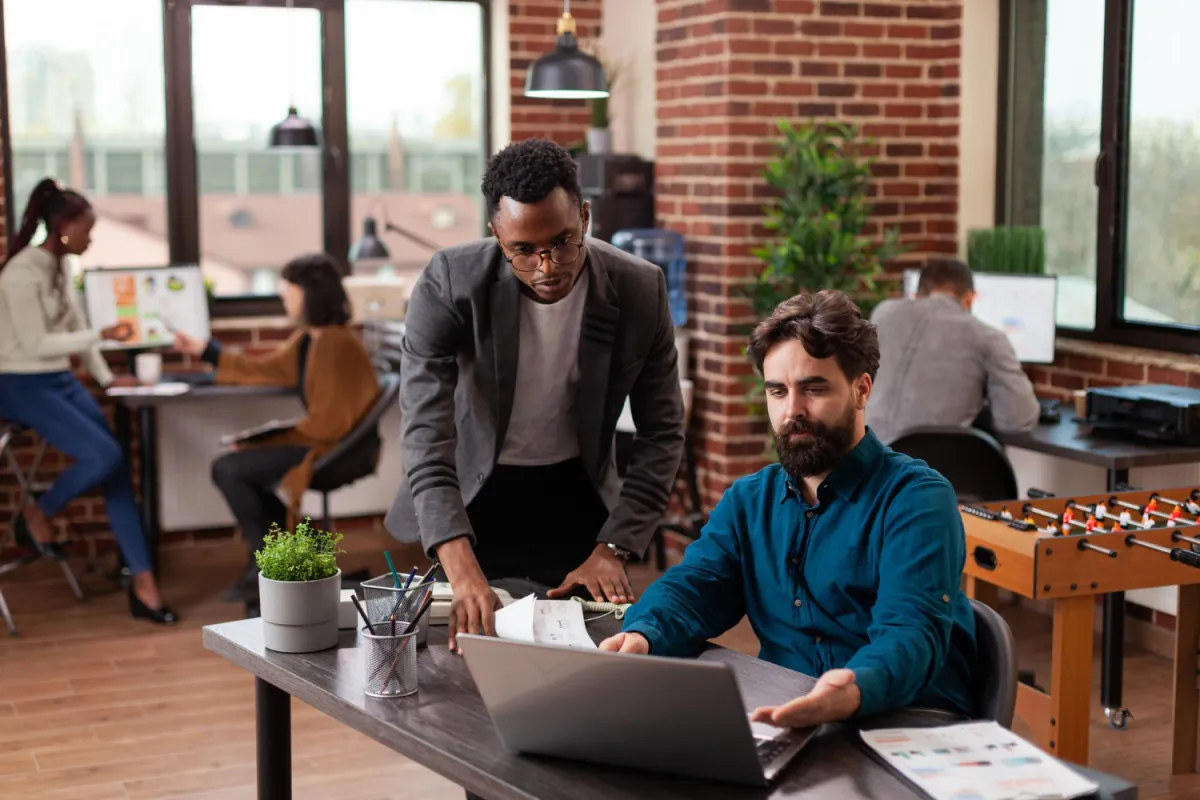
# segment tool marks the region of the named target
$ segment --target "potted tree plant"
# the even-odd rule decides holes
[[[335,646],[338,638],[338,615],[341,593],[341,571],[337,564],[338,547],[343,535],[317,530],[306,517],[291,534],[274,525],[265,539],[263,548],[254,554],[259,571],[260,606],[265,646],[271,650],[293,653],[315,652]]]
[[[763,270],[745,287],[756,321],[769,315],[779,303],[803,291],[840,290],[854,298],[865,316],[886,296],[876,284],[886,264],[907,249],[898,243],[898,230],[886,228],[879,237],[869,234],[871,160],[860,153],[869,140],[861,139],[856,125],[833,122],[816,122],[799,126],[782,119],[777,125],[782,136],[763,173],[773,198],[766,208],[767,241],[753,253],[763,262]],[[752,411],[763,412],[763,388],[760,376],[751,376],[747,399]]]

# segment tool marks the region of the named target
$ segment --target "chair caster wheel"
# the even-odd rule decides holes
[[[1121,730],[1126,729],[1128,719],[1133,717],[1131,713],[1128,709],[1121,709],[1105,708],[1104,711],[1110,725],[1114,729]]]

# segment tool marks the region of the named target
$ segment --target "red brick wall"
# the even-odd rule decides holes
[[[516,141],[532,137],[547,137],[567,147],[584,140],[590,119],[590,110],[586,102],[527,98],[523,94],[528,66],[540,56],[553,50],[557,37],[557,22],[562,17],[563,3],[559,0],[519,0],[509,3],[511,114],[511,140]],[[570,9],[578,24],[577,35],[583,48],[590,50],[599,36],[602,12],[602,0],[571,0]]]
[[[870,3],[803,0],[657,0],[658,208],[660,223],[687,236],[695,403],[694,426],[706,505],[714,503],[732,480],[762,466],[766,425],[746,412],[742,379],[751,371],[741,352],[745,340],[739,328],[750,320],[748,304],[735,296],[736,287],[762,269],[752,252],[764,238],[762,205],[768,194],[760,173],[769,155],[778,120],[837,119],[859,123],[864,134],[877,142],[873,217],[881,225],[899,227],[911,261],[957,252],[961,0],[919,0]]]
[[[1189,356],[1070,341],[1061,343],[1054,364],[1045,366],[1029,366],[1025,368],[1039,396],[1070,401],[1075,391],[1096,387],[1143,384],[1168,384],[1200,388],[1200,362],[1189,363]]]

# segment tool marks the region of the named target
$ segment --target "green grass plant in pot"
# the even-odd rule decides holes
[[[304,519],[291,534],[274,525],[264,540],[264,546],[254,554],[259,571],[260,608],[265,646],[274,651],[294,653],[316,652],[336,646],[338,636],[338,616],[341,593],[341,570],[336,562],[342,535],[321,531],[311,525],[311,519]]]

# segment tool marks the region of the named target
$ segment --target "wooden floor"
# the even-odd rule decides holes
[[[42,563],[0,579],[0,583],[22,633],[11,639],[0,630],[0,798],[85,798],[89,800],[172,798],[236,800],[255,797],[253,682],[249,675],[203,649],[199,629],[205,624],[238,618],[240,607],[219,602],[220,591],[233,579],[243,556],[226,541],[164,553],[164,586],[184,621],[173,631],[129,618],[125,600],[101,575],[81,575],[89,600],[76,604],[54,566]],[[295,797],[335,800],[390,798],[463,798],[460,788],[299,703],[293,703],[293,752]],[[1093,686],[1092,765],[1139,783],[1141,798],[1200,798],[1200,777],[1169,779],[1171,663],[1155,656],[1134,652],[1126,658],[1126,703],[1136,716],[1126,731],[1110,730],[1099,711],[1099,664]],[[1008,616],[1020,643],[1022,663],[1048,681],[1050,620],[1015,609]],[[417,558],[377,530],[347,531],[346,570],[368,565],[378,575],[385,569],[381,550],[389,547],[399,567]],[[723,643],[752,654],[758,646],[744,623],[721,639]],[[657,573],[641,568],[634,583],[644,587]]]

